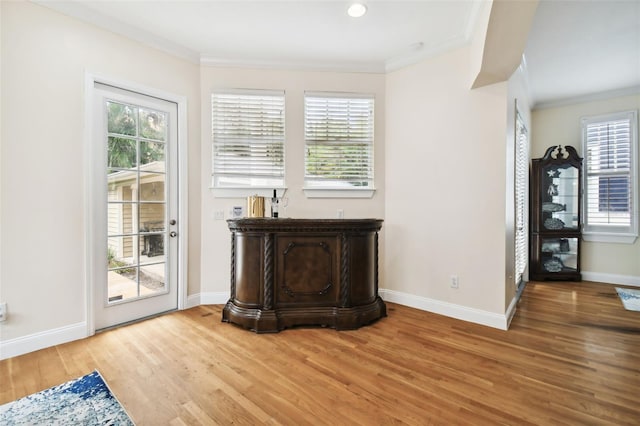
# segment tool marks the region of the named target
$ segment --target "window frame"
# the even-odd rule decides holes
[[[306,91],[304,94],[303,106],[304,110],[304,147],[305,151],[304,166],[304,175],[303,190],[307,198],[371,198],[375,192],[375,98],[374,94],[362,93],[319,91]],[[371,172],[371,178],[367,180],[368,186],[358,186],[352,185],[346,186],[339,186],[335,185],[336,181],[327,180],[327,185],[320,184],[310,185],[307,176],[307,156],[309,144],[309,140],[307,132],[308,124],[308,105],[307,100],[311,98],[358,100],[370,100],[372,112],[371,111],[370,124],[371,128],[369,153]]]
[[[215,197],[220,198],[236,198],[247,197],[253,195],[267,196],[271,197],[275,188],[280,195],[286,191],[286,94],[284,90],[255,89],[233,89],[225,88],[212,90],[210,99],[211,113],[211,121],[210,125],[211,137],[211,189]],[[282,134],[281,138],[282,156],[282,174],[280,183],[268,184],[256,184],[220,185],[216,178],[216,148],[214,107],[215,97],[219,95],[223,95],[255,97],[280,97],[282,104]]]
[[[640,204],[638,188],[640,185],[638,171],[638,114],[637,110],[636,110],[581,117],[582,149],[584,161],[582,209],[583,237],[584,241],[619,243],[633,244],[638,236],[638,216]],[[589,161],[587,131],[588,126],[597,123],[604,123],[629,119],[630,125],[630,134],[629,138],[630,146],[630,165],[628,174],[630,186],[628,202],[630,206],[630,215],[629,224],[622,226],[598,224],[589,224],[589,177],[598,175],[589,173]],[[600,190],[595,192],[599,198],[596,202],[600,205]]]

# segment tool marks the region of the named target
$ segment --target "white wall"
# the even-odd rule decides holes
[[[640,93],[634,95],[620,96],[612,98],[579,102],[560,106],[534,110],[532,114],[533,126],[532,151],[532,158],[542,157],[549,146],[558,145],[572,145],[582,157],[582,141],[580,117],[623,111],[640,109]],[[586,242],[582,241],[581,266],[583,274],[583,279],[640,286],[640,238],[633,244]]]
[[[9,304],[9,321],[0,324],[1,341],[85,323],[86,302],[84,269],[85,253],[84,122],[84,84],[86,72],[104,75],[187,97],[188,104],[190,219],[191,224],[189,278],[194,285],[190,292],[198,292],[199,258],[199,192],[200,176],[200,126],[198,66],[34,4],[25,2],[2,2],[1,30],[2,42],[2,119],[1,172],[2,218],[1,299]]]
[[[470,55],[469,48],[462,48],[387,75],[387,125],[385,159],[386,177],[386,254],[384,258],[386,289],[427,299],[427,303],[447,303],[489,313],[504,314],[505,258],[505,149],[507,82],[469,90]],[[450,289],[450,276],[456,274],[459,278],[459,289]]]
[[[202,226],[202,270],[201,274],[202,290],[202,301],[225,303],[229,289],[230,235],[226,221],[214,220],[214,211],[223,209],[226,217],[230,206],[246,206],[246,198],[215,198],[210,188],[212,151],[211,128],[211,93],[216,89],[242,88],[249,89],[272,89],[285,91],[286,113],[285,171],[288,201],[285,216],[297,218],[336,218],[337,209],[344,209],[344,218],[359,218],[364,217],[385,218],[385,163],[384,158],[385,136],[385,74],[363,74],[328,72],[317,72],[201,67],[201,89],[202,133],[201,156]],[[374,148],[375,162],[375,195],[370,199],[307,199],[302,190],[304,174],[304,91],[333,91],[374,94],[375,98],[375,144]],[[383,224],[382,239],[385,232]]]

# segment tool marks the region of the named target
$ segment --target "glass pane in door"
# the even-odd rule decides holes
[[[108,303],[112,304],[166,293],[166,226],[167,197],[165,160],[167,145],[167,113],[120,102],[107,101],[108,142],[107,146],[108,228]]]

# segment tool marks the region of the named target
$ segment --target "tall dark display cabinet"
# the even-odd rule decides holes
[[[582,160],[572,146],[558,146],[549,147],[542,158],[532,160],[530,187],[530,215],[531,227],[529,276],[531,280],[581,280],[580,263],[581,219]]]

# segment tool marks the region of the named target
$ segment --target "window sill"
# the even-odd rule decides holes
[[[306,198],[372,198],[375,192],[375,189],[371,188],[362,189],[356,188],[303,188]]]
[[[583,232],[582,236],[584,241],[591,242],[618,243],[629,244],[634,244],[638,236],[634,234],[612,233],[585,233]]]
[[[262,196],[270,199],[273,195],[273,191],[275,188],[278,197],[282,197],[287,189],[286,187],[274,188],[273,187],[267,188],[253,187],[231,188],[219,188],[211,187],[210,189],[215,199],[216,198],[246,198],[255,195]]]

